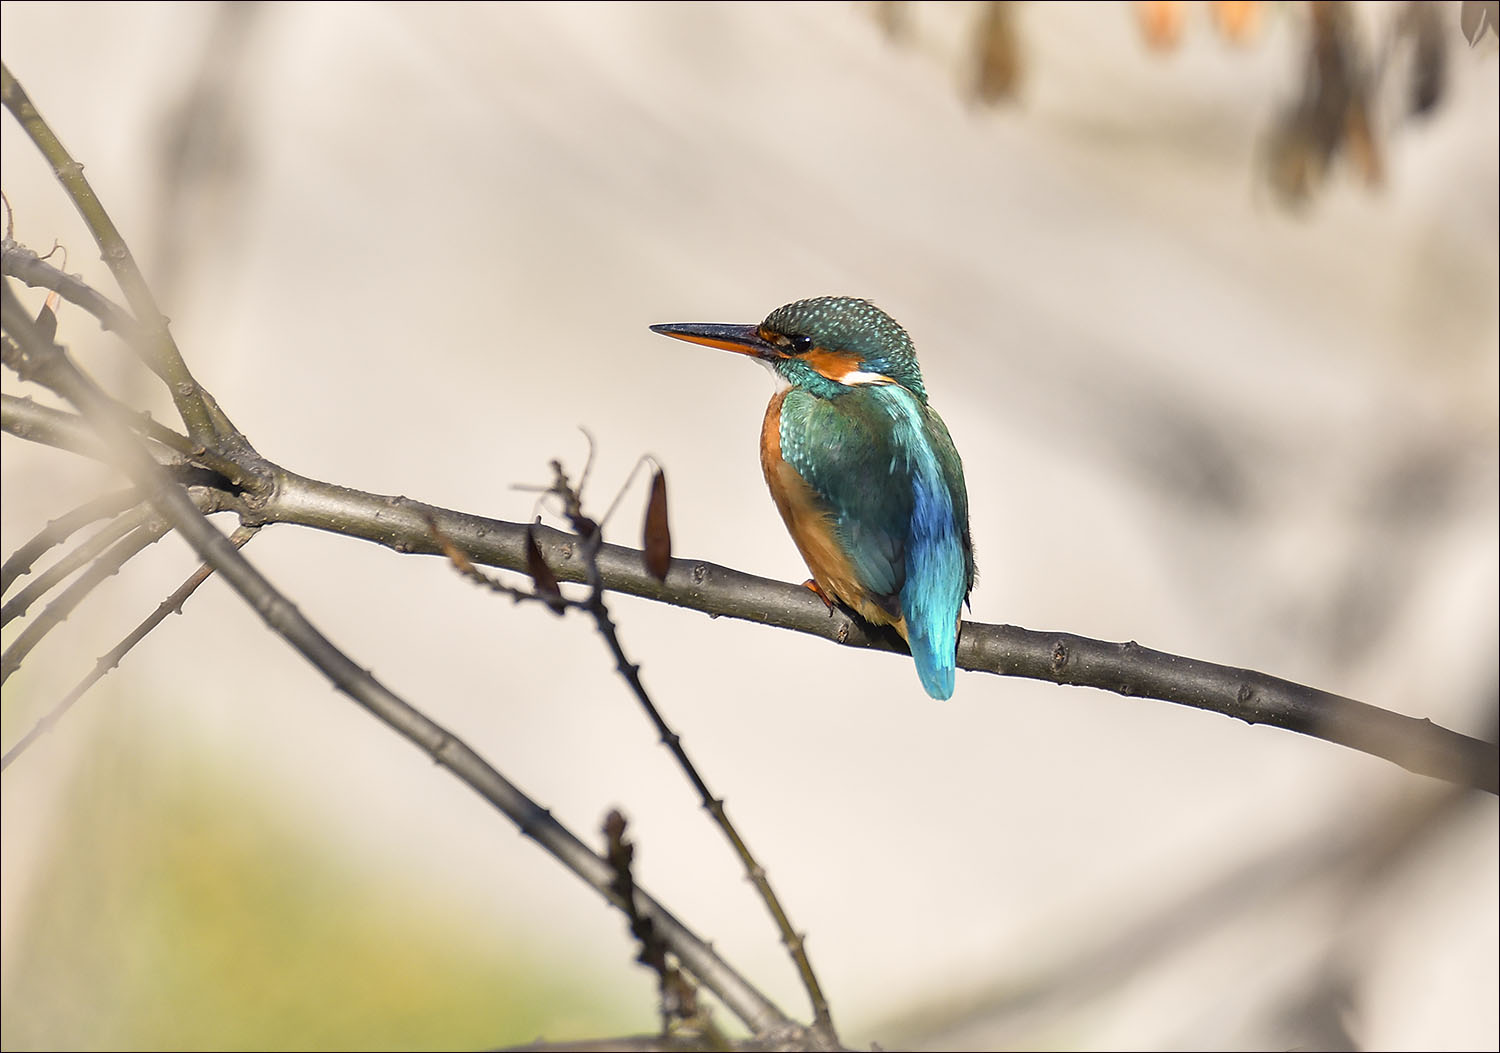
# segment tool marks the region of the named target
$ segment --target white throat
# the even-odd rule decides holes
[[[775,384],[775,389],[778,393],[789,388],[791,384],[775,367],[771,361],[761,358],[757,358],[754,360],[768,370],[772,376]]]

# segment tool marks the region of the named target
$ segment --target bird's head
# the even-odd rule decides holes
[[[732,325],[697,323],[652,325],[652,330],[671,337],[752,356],[768,365],[786,383],[807,389],[823,397],[834,397],[854,387],[873,384],[899,384],[925,402],[926,394],[912,341],[904,329],[890,316],[867,300],[845,297],[819,297],[790,303],[771,312],[759,325]]]

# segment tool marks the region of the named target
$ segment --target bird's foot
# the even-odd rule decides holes
[[[804,587],[809,589],[823,601],[831,614],[835,608],[835,603],[818,584],[815,579],[808,579],[803,584]]]

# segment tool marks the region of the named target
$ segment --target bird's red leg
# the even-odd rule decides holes
[[[834,602],[817,583],[815,579],[808,579],[803,584],[804,587],[809,589],[823,601],[831,614],[835,607]]]

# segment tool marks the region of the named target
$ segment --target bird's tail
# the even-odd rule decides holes
[[[964,548],[949,505],[937,510],[947,514],[939,516],[924,516],[924,489],[917,487],[917,508],[913,516],[913,529],[908,542],[907,578],[900,596],[907,640],[921,681],[929,696],[942,701],[952,697],[955,686],[956,649],[960,610],[968,589],[969,578]],[[937,527],[928,524],[936,518]]]
[[[922,685],[933,699],[948,700],[954,692],[959,613],[972,581],[972,560],[968,553],[962,477],[957,474],[955,482],[944,476],[932,450],[924,444],[913,482],[913,503],[906,547],[906,578],[901,591],[901,605],[909,644]],[[931,418],[943,436],[947,435],[935,414]]]
[[[958,625],[957,620],[940,619],[936,624],[919,620],[915,624],[910,618],[906,622],[908,642],[921,683],[931,698],[948,701],[954,693],[955,683],[956,649]]]

